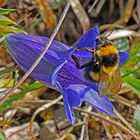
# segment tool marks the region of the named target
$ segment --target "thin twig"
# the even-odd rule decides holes
[[[102,123],[104,127],[106,134],[109,140],[112,140],[112,136],[110,132],[106,122],[104,121],[102,121]]]
[[[96,5],[98,1],[99,0],[95,0],[91,6],[88,10],[88,13],[90,13]]]
[[[63,133],[62,137],[58,140],[64,140],[67,135],[72,132],[75,127],[80,126],[84,124],[84,122],[80,122],[76,123],[72,126],[71,126],[65,130],[61,132]]]
[[[57,103],[63,98],[62,95],[60,96],[51,102],[49,103],[47,103],[38,108],[34,113],[31,118],[30,123],[30,127],[29,125],[30,129],[29,127],[30,130],[29,131],[33,140],[35,140],[36,139],[33,133],[32,125],[33,125],[34,120],[37,115],[38,114],[42,111],[47,109],[51,107],[52,106]]]
[[[121,140],[125,140],[123,136],[123,134],[116,126],[115,129],[117,133],[117,135],[120,139]]]
[[[124,131],[122,132],[125,132],[129,134],[135,138],[137,140],[139,140],[138,136],[132,132],[127,128],[123,125],[116,121],[107,116],[102,115],[94,112],[89,112],[80,108],[73,108],[77,111],[87,113],[88,115],[93,116],[96,118],[100,119],[102,122],[103,120],[114,125],[122,130]],[[65,105],[61,102],[56,103],[58,104],[61,105]],[[39,103],[44,103],[45,101],[41,101],[39,100],[38,104]],[[51,100],[45,100],[47,101],[45,102],[51,102]],[[37,103],[37,102],[32,101],[33,103]],[[28,101],[27,103],[29,103]]]
[[[89,112],[85,110],[79,108],[75,108],[75,110],[86,113],[97,118],[101,120],[103,120],[116,126],[120,128],[125,132],[126,132],[131,135],[137,140],[139,140],[137,136],[137,135],[132,132],[127,128],[118,122],[114,120],[107,116],[108,117],[102,116],[104,115],[100,116],[102,115],[94,112]]]
[[[87,133],[88,129],[88,121],[89,115],[88,114],[84,114],[84,123],[82,127],[80,136],[79,140],[89,140],[88,131]],[[90,112],[92,110],[92,106],[87,106],[89,107],[85,109]]]
[[[114,112],[119,119],[130,129],[133,133],[137,134],[137,132],[127,120],[114,108]]]
[[[134,109],[135,111],[136,107],[136,103],[133,101],[131,101],[127,99],[122,96],[118,95],[115,96],[110,99],[113,103],[114,102],[120,103],[129,107],[130,108]]]
[[[72,0],[70,0],[66,3],[68,4],[66,5],[64,10],[57,25],[52,34],[50,38],[48,43],[40,55],[34,63],[28,70],[24,75],[16,84],[3,98],[2,97],[0,101],[0,105],[16,90],[24,81],[31,73],[36,67],[44,56],[46,52],[50,46],[59,29],[67,13],[70,6]]]

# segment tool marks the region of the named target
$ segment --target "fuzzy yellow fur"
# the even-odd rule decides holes
[[[98,50],[97,51],[97,55],[101,57],[104,56],[106,56],[110,54],[118,54],[118,50],[114,47],[116,46],[111,45],[107,45],[103,47],[102,47]]]
[[[115,72],[113,71],[116,70],[117,66],[116,64],[116,66],[112,66],[106,67],[103,66],[103,71],[106,73],[110,74],[110,75]]]
[[[91,78],[95,81],[98,81],[99,77],[99,73],[91,72],[89,74]]]

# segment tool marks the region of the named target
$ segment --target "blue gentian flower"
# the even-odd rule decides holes
[[[97,26],[95,26],[88,31],[76,42],[75,47],[70,47],[61,43],[57,41],[53,41],[51,45],[46,53],[44,57],[39,64],[31,74],[31,76],[38,80],[42,82],[49,87],[59,91],[63,95],[64,105],[66,116],[70,123],[74,124],[75,120],[75,116],[73,108],[74,107],[80,106],[83,101],[87,102],[97,109],[107,114],[113,114],[113,105],[106,96],[99,97],[97,87],[97,83],[93,82],[92,83],[86,80],[83,75],[82,70],[77,69],[74,62],[72,58],[71,59],[72,54],[76,54],[80,59],[85,61],[91,59],[91,54],[87,51],[77,51],[76,48],[87,47],[95,48],[96,44],[96,37],[99,36],[99,30]],[[6,39],[7,43],[9,49],[11,54],[16,62],[22,69],[25,73],[34,62],[40,54],[43,49],[48,42],[49,39],[46,37],[41,37],[18,33],[19,34],[9,34]],[[120,52],[120,65],[128,59],[128,54],[124,52]]]

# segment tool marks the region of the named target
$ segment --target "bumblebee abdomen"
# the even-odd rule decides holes
[[[94,81],[98,81],[99,79],[99,73],[97,73],[90,71],[89,74],[90,78]]]
[[[102,61],[102,65],[104,65],[106,67],[113,66],[117,64],[118,60],[118,55],[116,54],[111,54],[107,56],[103,56],[101,57]]]

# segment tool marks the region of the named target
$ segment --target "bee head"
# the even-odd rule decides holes
[[[107,45],[113,45],[113,43],[105,37],[99,37],[97,38],[96,39],[96,48],[97,50],[101,48],[101,47],[105,47]]]

